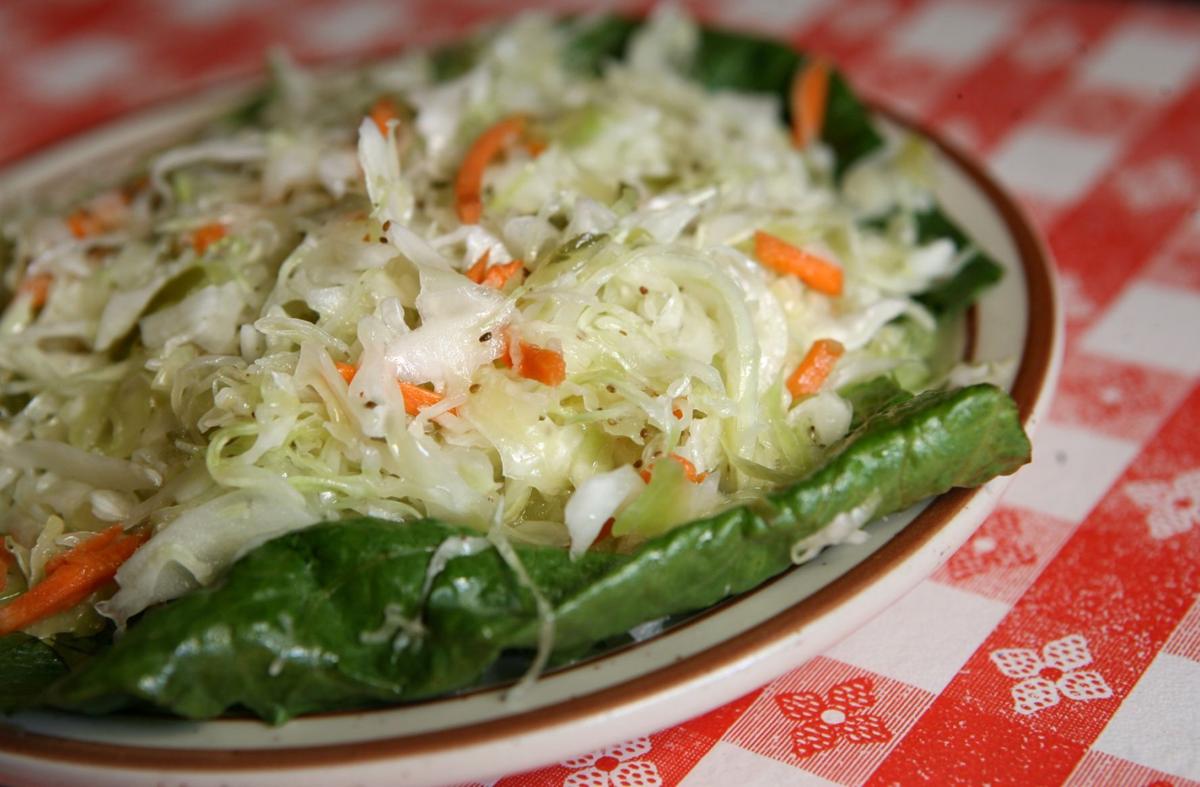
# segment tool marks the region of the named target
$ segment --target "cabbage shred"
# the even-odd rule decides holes
[[[278,86],[254,123],[217,123],[196,139],[149,158],[143,176],[55,209],[12,216],[2,229],[11,260],[4,277],[15,294],[0,320],[0,530],[18,562],[1,600],[37,580],[45,560],[118,521],[154,535],[120,570],[117,593],[94,606],[120,624],[146,607],[213,581],[234,559],[267,538],[326,519],[365,515],[402,522],[429,515],[487,530],[501,511],[500,538],[587,549],[610,518],[619,523],[601,548],[627,549],[668,527],[763,494],[813,468],[850,427],[852,411],[837,389],[887,373],[912,390],[933,382],[936,321],[913,297],[960,266],[963,251],[945,239],[921,245],[904,217],[931,204],[927,163],[913,140],[896,142],[837,182],[828,149],[794,150],[775,101],[757,95],[706,91],[684,75],[698,35],[692,22],[668,11],[654,17],[633,39],[628,58],[588,77],[562,67],[568,30],[543,16],[526,16],[482,39],[473,66],[450,81],[437,81],[430,56],[418,53],[352,73],[313,77],[282,58],[275,63]],[[454,213],[454,178],[468,146],[491,124],[520,113],[545,149],[512,145],[485,172],[482,220],[464,225]],[[752,235],[760,229],[837,263],[845,273],[845,293],[831,298],[754,260]],[[847,350],[821,393],[793,402],[783,383],[814,341],[839,341]],[[560,352],[567,376],[555,386],[523,376],[504,360],[525,345]],[[466,275],[485,253],[490,266],[521,260],[523,272],[498,289],[473,283]],[[100,619],[89,603],[35,625],[34,634],[86,628]],[[437,392],[440,402],[410,414],[397,380]],[[382,126],[366,114],[381,96],[400,109]],[[51,277],[44,305],[20,284],[39,275]],[[689,461],[704,480],[689,479],[671,454]],[[357,369],[348,384],[335,364]]]

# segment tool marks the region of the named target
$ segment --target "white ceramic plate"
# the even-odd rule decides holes
[[[516,698],[497,688],[390,709],[299,718],[277,729],[248,719],[200,723],[128,716],[96,719],[49,712],[25,713],[0,722],[0,775],[6,782],[124,787],[139,785],[388,785],[462,782],[536,766],[677,723],[738,697],[816,655],[878,613],[931,572],[974,531],[995,504],[1007,479],[1000,478],[979,489],[952,491],[923,508],[892,516],[869,527],[867,543],[827,549],[819,558],[662,635],[589,662],[549,674]],[[939,141],[940,201],[976,241],[1005,266],[1007,276],[978,303],[969,337],[975,360],[1017,359],[1010,386],[1029,431],[1047,408],[1060,356],[1061,328],[1049,256],[1014,203],[979,167]],[[176,137],[234,104],[238,93],[221,90],[123,121],[43,154],[0,175],[0,211],[23,195],[71,186],[78,171],[121,170],[139,153]]]

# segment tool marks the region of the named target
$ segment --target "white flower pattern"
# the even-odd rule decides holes
[[[1126,484],[1124,490],[1134,503],[1147,512],[1146,520],[1152,539],[1163,540],[1187,531],[1200,523],[1200,468],[1175,476],[1174,481],[1139,481]]]
[[[652,745],[648,737],[640,737],[626,742],[612,745],[585,755],[562,761],[561,765],[574,771],[563,781],[563,787],[661,787],[663,783],[655,763],[649,760],[637,759],[651,751]]]
[[[1086,638],[1079,634],[1072,634],[1045,644],[1040,652],[1026,648],[1009,648],[990,652],[990,659],[1005,676],[1020,680],[1011,689],[1015,711],[1026,716],[1059,704],[1060,696],[1075,701],[1090,701],[1111,697],[1113,692],[1099,671],[1082,669],[1093,662]]]

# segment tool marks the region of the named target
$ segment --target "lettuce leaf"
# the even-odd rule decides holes
[[[981,292],[1000,280],[1003,274],[1003,268],[987,254],[973,246],[966,234],[936,205],[914,216],[919,242],[925,243],[941,238],[950,238],[960,250],[968,248],[973,250],[956,274],[917,297],[920,302],[940,317],[956,314],[968,308],[977,298]]]
[[[452,558],[430,577],[433,555],[444,542],[468,532],[434,519],[402,524],[360,519],[322,524],[269,541],[235,564],[223,582],[147,612],[115,645],[58,682],[39,701],[60,708],[98,714],[148,704],[191,718],[207,718],[241,707],[277,724],[299,713],[416,699],[471,686],[506,651],[529,651],[537,645],[540,620],[533,595],[494,548]],[[700,609],[752,588],[791,566],[791,546],[842,514],[873,500],[877,517],[959,486],[974,486],[1026,463],[1030,449],[1012,399],[996,387],[981,385],[959,390],[926,393],[881,410],[842,443],[822,468],[757,505],[737,508],[682,526],[648,541],[631,555],[592,551],[573,561],[564,549],[513,545],[527,574],[554,610],[556,651],[577,652],[645,621]]]

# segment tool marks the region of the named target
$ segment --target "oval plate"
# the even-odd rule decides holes
[[[198,722],[124,715],[99,719],[49,712],[25,712],[0,722],[0,772],[15,785],[28,782],[123,787],[166,784],[381,785],[462,782],[532,767],[686,720],[750,691],[825,650],[884,609],[929,574],[969,537],[995,505],[1008,479],[999,478],[976,490],[955,490],[923,506],[871,524],[866,543],[828,548],[815,560],[646,641],[546,675],[517,696],[498,687],[382,710],[303,717],[276,728],[242,718]],[[1008,382],[1030,433],[1047,408],[1061,356],[1061,320],[1049,254],[1014,201],[977,164],[941,140],[921,132],[935,143],[940,201],[972,238],[1007,269],[1003,281],[986,293],[974,311],[973,359],[1018,361]],[[236,105],[246,89],[215,91],[132,117],[45,152],[0,174],[0,212],[23,196],[78,189],[77,173],[120,172],[141,153],[172,140]],[[914,126],[880,111],[892,127]]]

